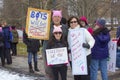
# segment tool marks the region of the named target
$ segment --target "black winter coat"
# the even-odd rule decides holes
[[[40,47],[40,43],[39,40],[35,39],[32,39],[28,38],[27,34],[26,34],[24,30],[23,35],[23,42],[26,44],[27,48],[27,52],[31,52],[36,53],[38,52]]]

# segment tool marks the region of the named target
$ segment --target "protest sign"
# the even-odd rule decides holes
[[[83,49],[82,45],[85,40],[84,39],[85,37],[82,28],[80,32],[80,30],[71,30],[70,32],[70,36],[71,46],[70,44],[71,48],[72,60],[72,74],[75,75],[87,75],[87,67],[86,56],[86,52],[84,48]]]
[[[48,49],[46,50],[47,64],[48,65],[52,65],[63,64],[68,63],[68,57],[67,48],[65,47],[61,48]]]
[[[108,66],[107,64],[108,68],[108,71],[115,72],[116,64],[116,54],[117,50],[116,52],[117,46],[117,42],[115,41],[110,41],[108,47],[109,45],[109,53]]]
[[[28,8],[27,16],[26,23],[26,33],[27,33],[29,38],[33,38],[38,39],[48,40],[49,38],[50,23],[51,17],[51,12],[46,10],[37,9],[33,8]]]

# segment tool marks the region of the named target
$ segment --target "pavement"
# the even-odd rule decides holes
[[[40,70],[40,72],[36,72],[31,74],[32,73],[29,73],[28,65],[27,61],[27,57],[23,56],[12,56],[13,63],[11,65],[7,65],[7,63],[4,68],[6,69],[10,69],[9,70],[17,72],[22,74],[34,76],[39,78],[35,79],[36,80],[50,80],[47,78],[47,74],[46,76],[45,71],[42,57],[43,56],[39,55],[38,60],[38,67]],[[117,69],[116,72],[108,72],[109,80],[120,80],[120,69]],[[70,66],[68,66],[67,76],[67,80],[74,80],[73,77]],[[101,75],[99,71],[98,72],[98,80],[102,80],[101,77]],[[1,66],[0,68],[2,68]]]

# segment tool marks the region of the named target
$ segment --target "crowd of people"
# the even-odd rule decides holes
[[[11,27],[8,26],[6,21],[2,21],[2,22],[0,26],[0,53],[2,66],[5,66],[5,63],[9,64],[8,65],[12,64],[12,56],[11,58],[12,55],[15,56],[17,55],[17,44],[19,40],[18,33],[15,26],[11,26]]]
[[[73,52],[72,43],[71,32],[79,32],[80,36],[81,39],[77,39],[82,43],[81,46],[85,51],[84,53],[86,58],[87,66],[87,74],[82,75],[78,74],[74,74],[74,80],[97,80],[97,74],[99,69],[101,72],[102,80],[108,80],[107,65],[107,60],[109,57],[109,53],[108,44],[111,38],[110,37],[110,30],[107,29],[106,25],[106,21],[103,19],[96,19],[93,27],[90,27],[86,17],[84,16],[83,16],[79,18],[75,16],[71,16],[68,20],[68,21],[62,17],[62,12],[58,10],[54,10],[52,14],[52,21],[50,25],[50,27],[49,40],[43,40],[42,43],[42,56],[44,61],[44,65],[45,71],[49,78],[49,80],[60,80],[59,78],[60,76],[61,80],[67,80],[67,65],[66,63],[53,65],[47,65],[46,52],[47,49],[52,49],[66,47],[67,49],[69,62],[72,70],[74,65],[73,64],[72,54],[77,55]],[[19,42],[18,35],[16,28],[15,26],[8,27],[6,22],[2,22],[2,23],[0,27],[0,53],[2,65],[3,67],[5,64],[5,59],[7,60],[7,64],[12,64],[12,59],[11,55],[16,56],[17,54],[17,49],[16,51],[18,40]],[[23,41],[26,45],[27,46],[28,58],[29,71],[30,73],[34,73],[34,69],[35,71],[39,71],[38,67],[37,52],[39,51],[40,45],[41,45],[39,40],[37,39],[28,38],[28,36],[25,30],[23,32]],[[117,37],[119,41],[119,39],[120,33],[117,30]],[[33,57],[34,64],[34,68],[33,70],[32,63],[32,55]],[[118,51],[119,52],[120,52],[119,48]]]

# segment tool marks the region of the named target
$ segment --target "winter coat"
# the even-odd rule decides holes
[[[5,48],[11,48],[10,44],[12,39],[12,33],[10,32],[10,28],[7,26],[6,26],[1,29],[3,29],[4,39],[4,44]]]
[[[117,29],[116,36],[116,38],[119,38],[120,36],[120,25]]]
[[[48,42],[46,50],[47,49],[51,49],[58,48],[67,47],[67,43],[62,43],[62,41],[59,41],[55,39],[53,39],[54,44],[51,44],[51,42]],[[57,67],[66,66],[66,64],[59,64],[55,65],[51,65],[51,67]]]
[[[63,35],[66,41],[67,41],[67,38],[68,30],[66,25],[62,24],[61,30],[62,28]],[[44,40],[43,45],[43,53],[45,53],[46,48],[49,40],[48,40]],[[51,24],[49,36],[49,39],[51,38],[53,30],[54,29],[53,24]]]
[[[95,59],[103,59],[108,58],[109,54],[108,49],[108,43],[110,40],[110,35],[108,30],[101,30],[103,31],[98,34],[93,36],[95,40],[95,44],[93,48],[92,49],[92,58]]]
[[[27,34],[26,34],[24,30],[23,35],[23,41],[26,45],[27,47],[27,52],[37,53],[38,52],[40,47],[40,43],[39,40],[35,39],[32,39],[28,38]]]
[[[81,34],[83,33],[84,39],[85,41],[82,43],[88,43],[90,45],[90,49],[86,49],[87,53],[86,51],[86,55],[87,57],[90,53],[91,55],[91,49],[94,45],[95,41],[91,34],[84,28],[80,28],[80,26],[77,26],[77,27],[73,29],[69,28],[68,37],[68,41],[69,49],[71,49],[71,44],[70,35],[70,31],[78,30],[82,33]]]
[[[3,47],[4,45],[4,37],[3,32],[0,32],[0,47]]]

